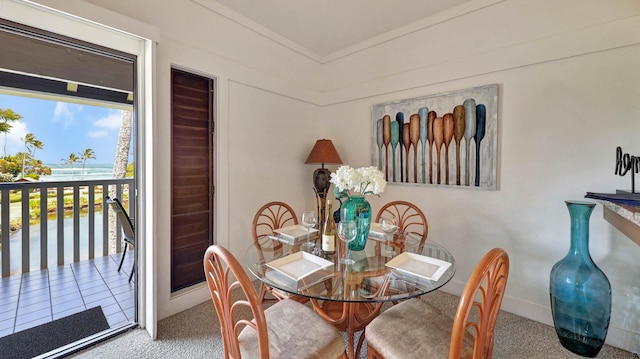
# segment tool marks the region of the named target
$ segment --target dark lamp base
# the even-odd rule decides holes
[[[317,209],[318,213],[318,218],[319,228],[321,232],[325,221],[325,213],[326,199],[328,191],[331,185],[330,181],[330,177],[331,171],[323,167],[315,170],[313,174],[313,178],[314,190],[316,194]]]

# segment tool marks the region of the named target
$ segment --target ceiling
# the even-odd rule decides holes
[[[309,0],[216,0],[217,2],[279,35],[292,41],[313,53],[322,57],[326,57],[349,47],[399,28],[424,18],[430,17],[447,10],[472,1],[471,0]]]

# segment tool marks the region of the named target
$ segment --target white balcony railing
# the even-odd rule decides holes
[[[131,218],[135,212],[133,190],[134,179],[117,179],[55,182],[34,182],[0,183],[0,210],[1,252],[0,259],[3,277],[65,264],[121,252],[121,230],[115,217],[110,221],[109,211],[102,204],[105,195],[121,199]],[[21,229],[12,234],[10,229],[12,221],[20,224]],[[12,204],[10,199],[19,197],[20,201]]]

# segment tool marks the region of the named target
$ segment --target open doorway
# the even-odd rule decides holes
[[[119,270],[120,260],[123,256],[122,234],[117,221],[109,219],[109,212],[103,204],[104,196],[119,197],[136,226],[136,132],[136,56],[0,19],[0,124],[0,142],[3,146],[0,156],[0,190],[2,239],[0,244],[2,275],[0,282],[0,338],[24,336],[32,349],[34,342],[41,342],[37,328],[46,326],[45,334],[59,330],[48,327],[57,323],[57,328],[87,326],[82,338],[63,334],[58,347],[70,344],[69,338],[80,341],[104,331],[115,331],[137,325],[137,280],[127,281],[135,266],[136,253],[129,254]],[[65,131],[75,122],[103,123],[94,131]],[[25,114],[37,107],[52,106],[50,119],[42,115],[26,118]],[[17,138],[22,146],[12,152],[10,139],[21,131]],[[104,144],[114,141],[112,154],[102,154]],[[56,349],[44,345],[38,355]],[[108,114],[100,118],[90,118],[101,110]],[[108,141],[109,131],[118,133]],[[52,127],[45,126],[46,121],[56,122]]]

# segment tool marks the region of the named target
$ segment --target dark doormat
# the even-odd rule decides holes
[[[13,359],[32,358],[100,332],[110,328],[100,305],[99,306],[31,328],[0,338],[0,357]]]

